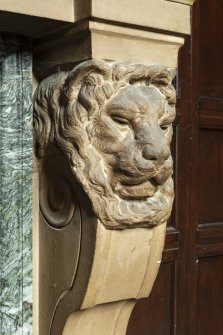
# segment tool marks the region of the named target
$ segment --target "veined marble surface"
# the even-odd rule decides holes
[[[8,46],[3,42],[0,35],[0,335],[32,335],[32,177],[32,87],[31,54],[22,47],[15,40],[15,46],[13,51],[13,42],[11,39]]]

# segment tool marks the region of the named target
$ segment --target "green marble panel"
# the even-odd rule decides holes
[[[32,80],[32,60],[30,52],[18,40],[6,39],[0,35],[0,335],[32,335],[32,176]]]

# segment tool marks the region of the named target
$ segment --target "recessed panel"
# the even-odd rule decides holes
[[[217,256],[213,257],[209,257],[202,259],[200,259],[198,269],[198,306],[197,321],[197,335],[208,335],[212,334],[217,335],[222,335],[223,329],[223,256]]]
[[[210,1],[204,0],[199,2],[200,6],[200,15],[202,19],[199,23],[199,18],[195,19],[199,26],[200,31],[199,34],[199,41],[197,41],[197,45],[199,45],[199,79],[200,93],[203,95],[216,97],[217,96],[221,97],[223,90],[223,80],[222,82],[223,64],[222,60],[223,58],[223,42],[222,38],[223,24],[222,16],[223,10],[223,0],[212,0]],[[198,4],[198,0],[194,5]]]
[[[199,168],[198,172],[199,192],[199,206],[198,210],[199,216],[199,223],[210,223],[219,222],[223,221],[223,131],[201,130],[199,136],[199,152],[197,158],[199,162],[198,164]]]

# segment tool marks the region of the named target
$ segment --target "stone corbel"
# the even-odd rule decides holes
[[[38,265],[35,276],[37,309],[35,319],[37,335],[124,335],[131,312],[137,300],[149,296],[160,265],[167,221],[170,215],[174,196],[172,178],[173,166],[170,148],[173,121],[175,116],[175,92],[172,82],[175,72],[179,47],[183,44],[183,37],[172,33],[151,31],[144,29],[88,20],[77,25],[67,31],[44,38],[36,43],[35,71],[39,79],[46,78],[41,81],[34,96],[35,150],[37,169],[36,188],[39,192],[35,213],[37,229],[35,233],[39,244],[35,249],[34,259]],[[189,6],[177,3],[182,13],[188,13]],[[160,4],[168,3],[167,7],[170,13],[171,2],[159,0]],[[63,42],[63,49],[58,50],[58,42]]]

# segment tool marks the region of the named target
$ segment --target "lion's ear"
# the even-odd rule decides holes
[[[168,68],[169,73],[170,77],[170,78],[171,83],[176,76],[176,68]]]
[[[79,88],[85,78],[91,73],[99,74],[101,75],[106,79],[110,79],[111,77],[111,69],[108,63],[104,62],[106,61],[89,60],[89,61],[84,62],[75,67],[69,74],[65,82],[63,92],[64,92],[64,96],[68,101],[72,98],[75,98],[75,95],[78,94]]]

